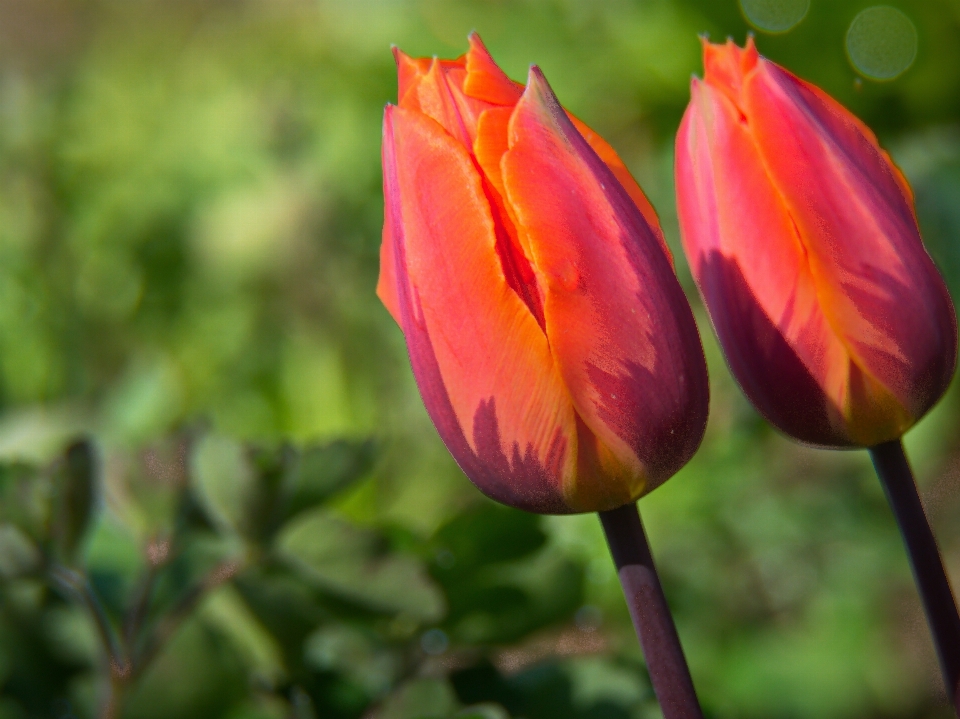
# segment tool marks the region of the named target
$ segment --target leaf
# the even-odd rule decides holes
[[[286,509],[286,518],[324,502],[337,493],[363,478],[372,468],[376,455],[376,447],[373,441],[337,440],[325,445],[308,447],[301,452],[293,469],[293,491]]]
[[[17,527],[28,537],[39,544],[45,545],[49,532],[50,505],[51,487],[48,475],[29,465],[18,463],[0,465],[0,522],[7,522]]]
[[[395,553],[385,554],[380,551],[381,541],[373,532],[359,528],[325,510],[314,510],[291,522],[277,539],[277,552],[307,580],[317,586],[379,612],[405,614],[424,623],[441,620],[446,610],[444,597],[418,560],[412,556]]]
[[[374,633],[346,623],[333,623],[317,628],[306,640],[303,653],[305,660],[311,668],[321,671],[337,671],[362,688],[371,697],[381,696],[389,690],[401,668],[400,656],[378,643]]]
[[[297,452],[292,446],[285,444],[276,450],[253,447],[248,448],[246,454],[249,463],[254,473],[254,480],[251,485],[244,509],[243,526],[246,535],[255,541],[263,543],[271,539],[283,522],[283,509],[286,502],[286,495],[290,494],[291,468],[297,463]]]
[[[510,719],[510,715],[501,705],[492,703],[484,703],[470,706],[463,709],[453,715],[453,719]]]
[[[56,552],[66,564],[75,564],[78,552],[90,526],[96,499],[96,481],[97,461],[92,444],[86,440],[80,440],[70,445],[54,468],[54,505],[51,532]]]
[[[441,679],[422,678],[409,681],[386,700],[379,714],[379,719],[444,719],[456,711],[458,703],[456,696],[449,682]]]
[[[255,486],[256,476],[240,443],[223,436],[211,434],[203,437],[198,443],[190,459],[191,466],[190,477],[200,503],[216,525],[223,531],[242,534],[245,513]]]
[[[337,493],[364,477],[373,465],[375,451],[373,441],[338,440],[323,445],[309,446],[301,451],[287,444],[275,450],[252,448],[247,453],[258,477],[248,506],[247,523],[249,533],[260,541],[266,542],[271,539],[283,524],[298,514],[321,504]]]
[[[539,519],[536,515],[488,503],[457,516],[437,531],[432,542],[434,550],[434,573],[438,578],[445,576],[453,577],[472,573],[481,566],[517,559],[533,553],[544,545],[547,537],[540,528]]]
[[[13,524],[0,524],[0,577],[11,579],[34,573],[40,567],[42,558],[38,548],[32,540]]]
[[[201,442],[194,456],[194,473],[201,500],[217,523],[258,543],[268,544],[287,521],[302,512],[323,503],[333,495],[365,476],[373,464],[374,452],[373,442],[340,440],[299,450],[287,443],[274,448],[251,446],[245,449],[238,443],[223,437],[209,436]]]
[[[217,628],[234,646],[249,668],[258,677],[274,684],[280,681],[286,674],[281,649],[269,632],[260,622],[244,601],[242,597],[232,585],[226,583],[204,600],[199,609],[199,614],[207,624]]]

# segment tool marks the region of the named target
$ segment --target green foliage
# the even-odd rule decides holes
[[[475,28],[511,76],[522,79],[532,61],[542,66],[562,101],[616,146],[655,204],[701,325],[711,371],[712,413],[707,437],[694,462],[640,505],[708,715],[752,719],[936,719],[943,716],[934,658],[896,529],[865,456],[800,448],[774,435],[746,404],[727,372],[697,301],[678,245],[672,183],[672,138],[700,64],[698,33],[743,40],[748,27],[736,0],[284,0],[139,0],[0,0],[0,718],[101,717],[110,691],[122,699],[125,717],[475,719],[640,719],[659,716],[596,517],[539,518],[489,504],[469,484],[443,449],[418,399],[399,331],[374,296],[382,215],[379,153],[381,109],[397,92],[390,43],[416,55],[458,56]],[[812,0],[806,17],[789,33],[757,37],[760,51],[835,95],[875,129],[914,186],[923,235],[956,297],[960,284],[960,12],[951,0],[894,2],[918,29],[918,56],[908,72],[888,84],[861,80],[847,60],[843,38],[866,2]],[[949,571],[960,578],[959,395],[955,389],[907,439]]]

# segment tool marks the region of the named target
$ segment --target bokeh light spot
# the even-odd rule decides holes
[[[872,80],[891,80],[905,72],[913,62],[917,53],[918,39],[916,28],[908,17],[898,9],[888,6],[874,6],[861,11],[853,20],[846,34],[846,48],[851,63],[860,74]]]
[[[809,8],[810,0],[740,0],[741,9],[748,22],[759,30],[770,33],[783,33],[795,27],[805,16]]]
[[[447,650],[449,643],[446,633],[439,629],[435,628],[427,631],[421,636],[421,647],[426,654],[435,656],[442,654]]]

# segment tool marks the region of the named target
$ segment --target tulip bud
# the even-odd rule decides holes
[[[704,80],[692,80],[691,100],[679,129],[676,145],[676,177],[679,220],[684,249],[733,374],[757,409],[780,430],[802,441],[825,446],[873,446],[899,437],[942,396],[954,372],[957,350],[957,320],[947,289],[921,242],[909,185],[867,127],[821,90],[758,55],[752,39],[745,46],[704,44]]]
[[[522,509],[547,513],[598,511],[619,507],[655,488],[687,462],[703,437],[708,401],[705,364],[693,317],[676,277],[654,211],[611,147],[562,109],[539,70],[532,67],[526,88],[509,80],[473,34],[468,54],[455,60],[413,59],[398,51],[399,103],[385,111],[383,134],[385,217],[378,294],[403,331],[421,396],[445,444],[469,478],[489,497]]]

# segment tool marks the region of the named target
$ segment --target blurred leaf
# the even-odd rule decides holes
[[[434,552],[433,570],[438,577],[468,574],[485,565],[517,559],[534,552],[545,544],[546,537],[539,525],[539,518],[532,514],[490,503],[485,503],[477,508],[458,515],[437,531],[433,538]]]
[[[191,617],[166,646],[148,671],[127,696],[124,719],[168,719],[172,717],[207,717],[215,719],[226,716],[247,694],[249,681],[245,665],[230,641],[219,632],[210,630],[198,617]]]
[[[509,713],[501,706],[497,704],[486,703],[471,706],[463,709],[457,712],[453,715],[453,719],[510,719]]]
[[[364,477],[373,463],[374,447],[372,442],[339,440],[323,445],[309,446],[302,451],[286,443],[274,448],[252,446],[245,450],[241,444],[222,436],[210,435],[201,440],[194,454],[193,465],[195,481],[202,503],[219,524],[256,542],[268,543],[286,522],[299,513],[322,503],[341,490]]]
[[[294,519],[277,539],[277,549],[305,578],[321,587],[381,612],[402,613],[424,622],[438,621],[445,613],[445,601],[439,588],[435,586],[418,560],[408,555],[382,553],[379,539],[373,532],[361,529],[323,510],[315,510]]]
[[[0,523],[0,578],[10,579],[36,572],[40,568],[42,561],[41,553],[35,544],[22,531],[12,524]]]
[[[70,445],[65,452],[62,459],[54,468],[54,504],[51,533],[58,554],[67,565],[74,563],[82,542],[90,526],[96,498],[96,459],[93,447],[89,441],[81,440]]]
[[[274,639],[253,614],[235,588],[228,584],[219,588],[204,601],[199,609],[199,614],[208,624],[217,628],[232,643],[255,677],[272,685],[277,684],[285,674],[281,651]]]
[[[282,513],[289,487],[289,466],[295,462],[296,450],[287,444],[276,450],[257,448],[249,448],[245,454],[254,476],[244,503],[242,525],[245,535],[257,542],[264,542],[272,537],[283,521]]]
[[[249,535],[262,542],[270,540],[284,523],[299,513],[323,503],[333,495],[363,478],[372,466],[375,455],[373,442],[338,440],[327,444],[310,446],[299,450],[285,443],[276,449],[252,447],[247,453],[256,476],[247,507],[245,524]]]
[[[457,708],[459,703],[448,681],[437,679],[423,678],[413,680],[405,684],[385,701],[379,715],[383,719],[447,719]]]
[[[240,443],[223,436],[208,434],[199,440],[191,456],[191,477],[202,505],[222,530],[241,534],[244,527],[245,514],[256,488],[257,477]]]
[[[304,649],[304,655],[308,663],[315,669],[340,672],[361,686],[372,697],[382,696],[391,688],[400,671],[400,662],[395,653],[378,644],[376,635],[359,627],[346,624],[331,624],[320,628],[308,637]]]
[[[561,620],[574,612],[581,601],[582,572],[575,564],[557,555],[544,553],[546,537],[542,530],[539,516],[487,503],[455,517],[436,532],[430,543],[432,551],[431,574],[444,588],[451,608],[445,622],[456,640],[468,643],[511,642],[533,630]]]
[[[372,468],[376,455],[376,447],[374,441],[338,440],[327,444],[308,447],[301,451],[292,470],[292,492],[286,508],[285,519],[321,503],[363,478]]]
[[[46,543],[49,527],[51,486],[48,474],[43,473],[30,465],[18,464],[0,464],[0,521],[5,521],[17,527],[34,541],[41,545]]]

